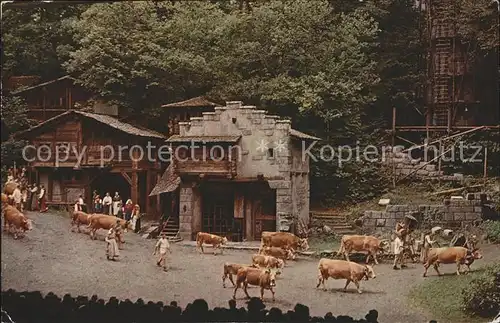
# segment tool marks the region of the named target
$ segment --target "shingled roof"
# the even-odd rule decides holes
[[[17,94],[35,89],[41,87],[48,85],[64,80],[68,79],[74,81],[76,81],[77,80],[69,75],[67,75],[56,79],[42,83],[32,86],[20,89],[12,92],[13,95]]]
[[[155,186],[149,195],[150,196],[158,195],[160,194],[174,191],[179,185],[182,179],[176,174],[175,169],[171,163],[165,171],[161,178]]]
[[[160,107],[165,108],[186,107],[215,107],[220,106],[219,104],[209,101],[206,97],[202,96],[197,97],[193,98],[187,100],[163,105]]]
[[[294,129],[290,129],[290,134],[291,136],[299,139],[308,140],[312,140],[317,141],[321,140],[320,138],[312,136]]]
[[[240,135],[228,136],[189,136],[173,135],[166,140],[166,142],[177,143],[195,142],[214,143],[225,143],[223,142],[232,143],[236,143],[241,137]]]
[[[27,130],[17,133],[16,136],[18,137],[42,128],[47,127],[54,124],[59,122],[70,115],[77,115],[94,120],[128,134],[135,136],[143,137],[148,138],[152,138],[165,139],[165,136],[157,132],[147,129],[137,127],[127,123],[121,121],[111,116],[73,110],[69,110],[69,111],[49,119]]]

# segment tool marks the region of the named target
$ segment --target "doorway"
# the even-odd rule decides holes
[[[100,175],[92,182],[91,187],[91,194],[96,190],[98,195],[103,198],[107,192],[113,197],[116,191],[118,192],[124,204],[131,196],[131,189],[130,185],[126,179],[119,173],[112,173],[108,172]],[[137,203],[137,200],[132,202]]]
[[[202,231],[222,236],[233,235],[235,223],[234,218],[234,190],[231,185],[219,183],[215,184],[208,184],[201,187],[202,199]]]
[[[261,233],[264,231],[269,231],[273,232],[276,231],[276,190],[269,188],[268,183],[264,184],[258,183],[253,188],[253,192],[252,196],[254,200],[254,206],[253,210],[254,214],[254,237],[257,241],[261,239]]]

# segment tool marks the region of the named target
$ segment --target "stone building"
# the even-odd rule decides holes
[[[252,240],[259,239],[262,231],[285,231],[294,230],[294,225],[300,220],[307,224],[309,219],[309,160],[307,154],[303,154],[303,149],[311,142],[319,139],[291,128],[291,122],[272,115],[267,115],[265,110],[259,110],[254,106],[243,106],[241,101],[226,102],[225,107],[215,107],[213,112],[203,112],[201,117],[191,117],[189,122],[179,122],[179,135],[173,135],[167,141],[172,147],[172,162],[150,195],[161,194],[165,213],[170,216],[168,220],[179,223],[179,235],[186,239],[194,239],[196,233],[202,231],[227,236],[230,241]]]

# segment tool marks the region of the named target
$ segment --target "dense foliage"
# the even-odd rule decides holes
[[[500,243],[500,221],[496,220],[498,221],[486,221],[481,224],[481,226],[484,231],[486,235],[486,239],[491,242],[496,243]]]
[[[107,4],[51,6],[28,9],[4,9],[2,35],[4,39],[2,73],[3,80],[10,75],[40,75],[45,81],[71,72],[82,84],[102,99],[107,100],[152,119],[157,116],[159,105],[205,94],[219,101],[239,100],[293,119],[294,127],[322,138],[326,144],[336,147],[344,145],[365,147],[370,144],[380,145],[388,136],[381,130],[389,126],[394,105],[406,119],[422,118],[422,61],[424,45],[421,41],[422,17],[412,0],[368,0],[364,1],[322,0],[244,1],[215,0],[211,1],[164,1],[118,2]],[[340,201],[351,202],[369,198],[383,191],[387,182],[377,163],[352,161],[339,165],[337,157],[332,160],[312,163],[312,200],[333,204]],[[489,8],[483,10],[471,0],[461,0],[462,35],[476,38],[485,61],[492,59],[493,45],[490,41],[491,31],[484,22],[493,19]],[[4,156],[3,151],[11,151],[2,132],[2,161],[15,161],[19,155]],[[468,11],[480,14],[478,19],[470,19]],[[481,73],[486,82],[495,74]]]
[[[500,263],[497,263],[485,268],[481,274],[466,285],[462,291],[462,303],[465,310],[469,313],[483,317],[493,317],[500,312]]]

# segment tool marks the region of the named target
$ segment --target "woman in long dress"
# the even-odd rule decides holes
[[[126,221],[130,221],[132,217],[132,214],[134,207],[133,203],[131,199],[128,199],[125,205],[124,209],[125,219]]]
[[[122,201],[121,202],[121,198],[118,192],[115,192],[115,196],[113,198],[113,213],[111,213],[115,216],[118,216],[119,209],[119,205]]]
[[[132,214],[132,218],[131,222],[132,224],[132,228],[135,233],[138,233],[140,230],[141,225],[140,218],[140,208],[138,204],[137,203],[134,207]]]
[[[115,257],[119,257],[119,252],[118,245],[116,241],[116,233],[115,228],[111,228],[108,232],[106,237],[105,240],[107,244],[106,253],[107,259],[115,261]]]
[[[31,195],[30,198],[30,210],[32,211],[37,210],[37,208],[38,188],[36,184],[33,184],[33,185],[30,190]]]

